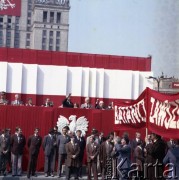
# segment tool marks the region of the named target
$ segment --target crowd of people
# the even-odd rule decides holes
[[[68,94],[62,102],[62,104],[58,107],[73,108],[91,109],[99,109],[103,110],[108,109],[113,109],[113,102],[106,106],[102,100],[97,99],[97,100],[94,106],[90,103],[90,98],[88,97],[85,98],[85,101],[80,107],[78,103],[73,103],[71,100],[71,94],[72,93]],[[25,104],[21,99],[20,94],[15,94],[14,99],[13,101],[9,102],[6,98],[6,92],[2,91],[0,93],[0,105],[6,105],[21,106],[35,106],[35,104],[33,102],[31,97],[29,97]],[[50,100],[50,98],[46,98],[44,103],[40,106],[45,107],[53,107],[54,105],[53,101]]]
[[[171,139],[167,142],[158,135],[154,133],[150,134],[143,141],[140,133],[136,131],[136,135],[135,139],[130,139],[128,133],[124,133],[121,137],[117,136],[115,132],[110,132],[106,138],[103,132],[98,133],[98,130],[92,129],[91,134],[86,138],[82,136],[82,132],[78,129],[75,133],[69,130],[68,126],[63,127],[61,134],[56,126],[49,130],[49,132],[42,138],[39,134],[39,128],[35,128],[33,133],[29,138],[28,136],[27,144],[29,151],[29,155],[27,173],[27,178],[33,176],[37,177],[36,169],[39,151],[42,145],[45,159],[44,166],[44,177],[52,177],[56,176],[60,178],[64,176],[69,180],[72,175],[77,179],[82,178],[83,174],[82,167],[84,163],[87,165],[87,172],[88,180],[92,180],[92,176],[96,180],[101,176],[102,179],[148,179],[150,180],[171,178],[176,179],[179,177],[179,146],[178,141]],[[26,144],[26,137],[24,136],[20,127],[16,127],[14,135],[11,135],[10,129],[1,130],[0,141],[0,171],[5,177],[7,173],[7,167],[11,167],[10,172],[12,172],[12,177],[22,175],[22,160],[24,148]],[[65,174],[62,173],[62,165],[65,164]],[[84,154],[86,154],[86,161],[84,161]],[[111,163],[111,168],[108,167]],[[56,164],[58,165],[56,170]]]

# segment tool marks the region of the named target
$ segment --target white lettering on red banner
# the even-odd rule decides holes
[[[179,118],[178,120],[179,112],[179,105],[178,101],[169,102],[167,101],[162,102],[158,100],[154,99],[156,98],[151,97],[150,100],[151,104],[150,118],[149,116],[150,123],[156,124],[158,126],[165,127],[167,129],[171,128],[174,129],[179,129]]]
[[[115,124],[135,124],[143,122],[146,122],[146,112],[145,103],[144,99],[142,100],[137,103],[136,104],[124,107],[123,106],[121,107],[117,107],[116,105],[115,110]]]

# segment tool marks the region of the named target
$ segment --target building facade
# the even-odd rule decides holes
[[[14,0],[9,5],[9,1],[4,1],[0,0],[0,47],[21,48],[42,50],[59,51],[68,51],[68,43],[69,21],[69,11],[70,9],[69,0],[22,0],[20,5],[18,6],[15,4],[21,0]],[[19,8],[20,13],[11,13],[16,9],[14,8]]]

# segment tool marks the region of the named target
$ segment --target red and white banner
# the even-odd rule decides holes
[[[137,100],[130,104],[126,105],[121,105],[115,108],[115,123],[114,127],[115,130],[128,129],[133,129],[146,128],[151,132],[157,133],[158,134],[164,137],[171,138],[178,138],[179,136],[179,94],[171,95],[163,94],[147,88],[139,97]]]
[[[21,16],[21,0],[0,0],[0,15],[4,15],[17,16]]]

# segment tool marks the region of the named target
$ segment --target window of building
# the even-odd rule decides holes
[[[3,23],[3,17],[0,17],[0,23]]]
[[[49,42],[51,44],[53,44],[53,39],[50,39]]]
[[[53,50],[53,46],[49,46],[49,50],[52,51]]]
[[[54,23],[54,12],[50,12],[50,23]]]
[[[50,37],[53,37],[53,31],[50,31],[49,33]]]
[[[11,41],[11,39],[6,39],[6,46],[9,47],[10,47]]]
[[[43,22],[47,22],[47,11],[43,11]]]
[[[30,46],[30,41],[26,41],[26,46]]]
[[[46,37],[47,31],[45,30],[43,30],[43,37]]]
[[[19,48],[19,40],[16,40],[14,43],[14,47],[17,48]]]
[[[61,13],[59,12],[57,12],[57,16],[56,23],[60,23],[61,19]]]
[[[56,51],[60,51],[60,47],[58,46],[56,46]]]
[[[31,17],[31,12],[28,12],[28,17]]]
[[[30,33],[27,33],[26,38],[29,39],[30,39]]]
[[[7,38],[10,37],[11,37],[11,31],[7,31]]]
[[[60,39],[56,39],[56,44],[59,45],[60,43]]]
[[[56,37],[59,38],[60,38],[60,31],[57,31],[56,33]]]
[[[19,17],[16,17],[15,21],[16,25],[19,24]]]
[[[43,38],[42,40],[42,44],[46,44],[46,38]]]
[[[11,17],[8,17],[8,23],[11,23]]]
[[[31,24],[31,20],[29,18],[27,22],[28,25]]]
[[[46,45],[44,44],[42,44],[42,50],[46,50]]]
[[[3,27],[3,24],[0,24],[0,29],[4,28]]]

